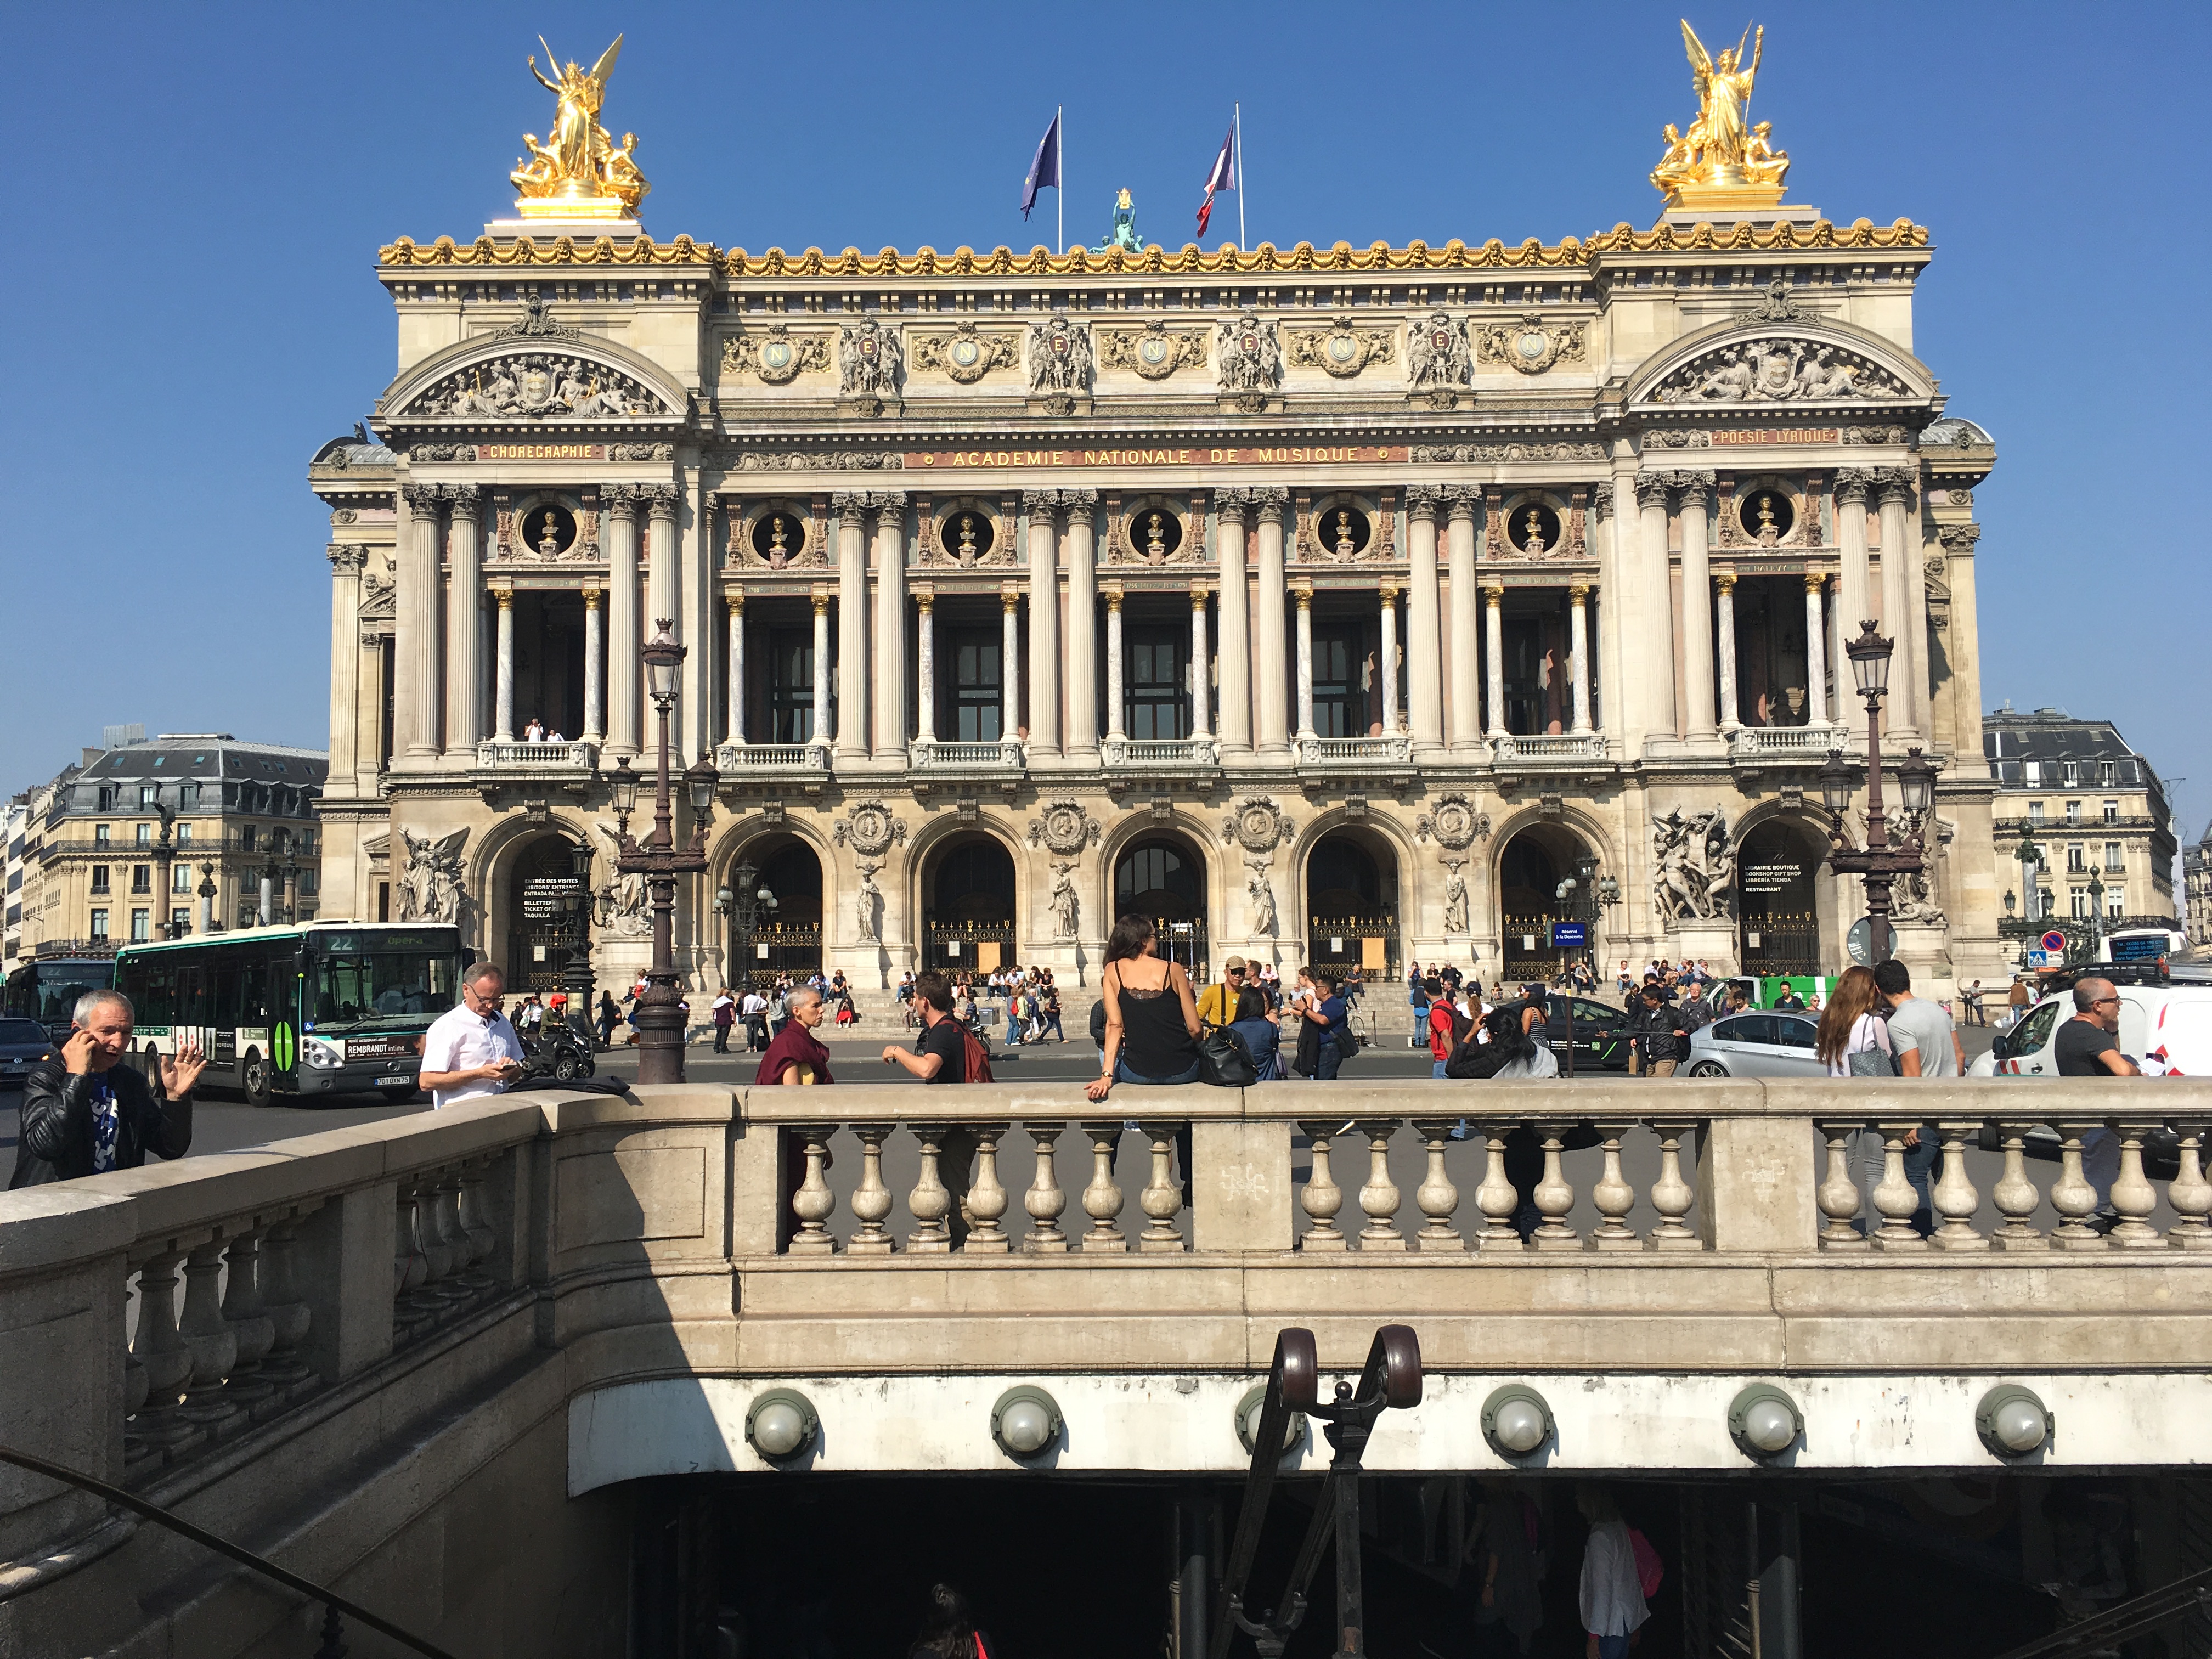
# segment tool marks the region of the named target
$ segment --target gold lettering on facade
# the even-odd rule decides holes
[[[600,460],[605,459],[605,446],[598,444],[481,444],[477,447],[477,458],[483,461],[519,460],[549,460],[568,461]]]
[[[947,468],[1098,468],[1268,465],[1325,464],[1367,465],[1405,463],[1411,455],[1407,446],[1291,447],[1275,447],[970,450],[906,453],[902,463],[908,471]]]

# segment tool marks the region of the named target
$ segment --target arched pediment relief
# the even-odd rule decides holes
[[[689,396],[659,366],[612,342],[588,338],[539,340],[495,336],[464,343],[425,360],[392,384],[379,405],[395,421],[444,424],[510,422],[532,428],[570,422],[668,424],[686,418]]]
[[[1873,331],[1835,320],[1729,323],[1692,335],[1649,361],[1631,381],[1628,400],[1632,405],[1727,406],[1776,404],[1810,406],[1929,402],[1939,397],[1935,380],[1920,362]]]

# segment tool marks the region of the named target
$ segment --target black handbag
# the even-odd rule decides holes
[[[1209,1085],[1242,1088],[1256,1083],[1258,1067],[1243,1036],[1226,1025],[1204,1024],[1199,1040],[1200,1081]]]

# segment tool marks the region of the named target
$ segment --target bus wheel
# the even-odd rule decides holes
[[[269,1106],[273,1101],[273,1072],[269,1061],[257,1050],[249,1049],[246,1056],[242,1073],[242,1085],[247,1104],[258,1108]]]
[[[410,1103],[418,1091],[416,1088],[394,1086],[379,1091],[388,1105],[400,1106]]]

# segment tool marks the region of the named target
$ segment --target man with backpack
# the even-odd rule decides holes
[[[993,1081],[987,1052],[970,1030],[951,1016],[951,990],[941,971],[927,969],[915,981],[915,1000],[924,1025],[912,1051],[895,1044],[884,1046],[880,1054],[884,1063],[899,1065],[926,1085]]]
[[[1425,1018],[1426,1042],[1432,1057],[1431,1079],[1446,1078],[1446,1066],[1452,1054],[1465,1039],[1472,1024],[1445,993],[1441,979],[1431,977],[1420,988],[1428,1000]]]

